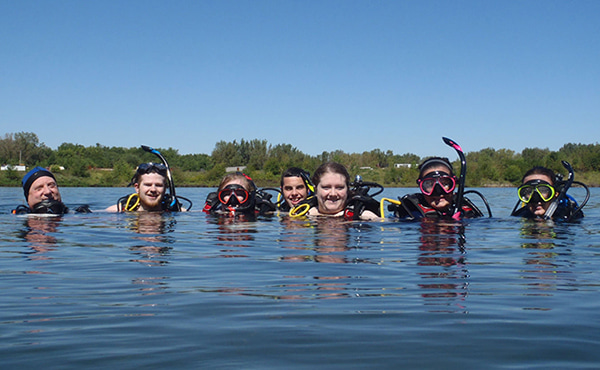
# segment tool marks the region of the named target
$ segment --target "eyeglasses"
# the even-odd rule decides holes
[[[555,195],[555,190],[553,186],[546,182],[542,180],[532,180],[523,185],[518,188],[518,195],[520,200],[525,203],[529,203],[533,196],[536,192],[544,202],[550,201]]]
[[[427,177],[417,180],[421,191],[423,194],[429,196],[433,194],[436,184],[439,184],[444,193],[448,194],[454,191],[456,184],[456,178],[444,172],[440,171],[436,171],[431,173],[427,174]]]
[[[163,164],[148,162],[150,163],[143,163],[138,166],[137,170],[137,174],[147,174],[153,172],[155,172],[161,175],[166,176],[167,170],[166,166]]]
[[[233,201],[239,204],[243,204],[248,201],[249,197],[249,193],[243,186],[236,184],[228,185],[218,193],[218,198],[221,203],[231,205]]]

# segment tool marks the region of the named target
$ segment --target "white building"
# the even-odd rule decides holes
[[[26,166],[22,165],[2,165],[0,168],[0,170],[4,171],[9,170],[22,171],[26,171]]]

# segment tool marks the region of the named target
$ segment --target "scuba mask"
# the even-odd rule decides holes
[[[219,202],[226,206],[238,208],[243,208],[249,203],[250,199],[250,194],[243,186],[236,184],[231,184],[222,189],[218,194]]]
[[[33,206],[31,212],[39,214],[64,214],[68,212],[68,208],[61,202],[57,200],[53,199],[47,199],[38,203]]]
[[[423,178],[417,179],[417,183],[421,191],[424,195],[431,196],[431,195],[436,196],[452,193],[456,187],[456,177],[452,176],[445,172],[441,171],[435,171],[429,173]]]
[[[518,188],[518,194],[519,198],[522,202],[526,204],[533,201],[534,202],[540,201],[547,202],[553,199],[556,193],[554,187],[547,182],[539,179],[529,181],[523,185]]]
[[[138,166],[137,171],[138,174],[146,174],[151,172],[155,172],[165,176],[167,175],[167,169],[165,165],[164,164],[156,163],[148,162],[150,163],[143,163]]]
[[[143,163],[139,165],[137,169],[128,186],[131,186],[138,182],[141,175],[152,173],[156,173],[162,176],[166,179],[168,179],[167,172],[167,168],[164,164],[148,162],[149,163]]]

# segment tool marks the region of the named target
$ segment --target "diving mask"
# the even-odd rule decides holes
[[[520,200],[526,204],[530,202],[536,193],[542,201],[547,202],[553,199],[555,195],[555,191],[554,187],[547,182],[539,179],[530,181],[523,185],[518,188],[518,195]]]
[[[438,189],[438,194],[448,194],[453,192],[456,186],[456,177],[452,176],[445,172],[441,171],[436,171],[429,173],[423,178],[416,180],[419,186],[421,191],[424,195],[430,196],[434,193],[437,184],[439,189],[441,189],[441,193]]]
[[[250,197],[249,193],[243,186],[236,184],[231,184],[222,189],[218,194],[218,198],[221,203],[225,205],[232,206],[236,206],[243,205],[248,201]]]

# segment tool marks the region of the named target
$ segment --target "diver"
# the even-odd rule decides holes
[[[396,217],[406,220],[417,220],[427,217],[455,217],[473,218],[483,216],[482,212],[467,198],[463,196],[460,202],[460,208],[456,207],[458,197],[455,193],[459,180],[454,174],[453,167],[448,158],[436,157],[431,157],[422,162],[419,168],[420,172],[417,183],[421,192],[403,196],[400,200],[400,204],[392,204],[388,206],[388,210],[392,211]]]
[[[166,159],[157,150],[143,145],[142,149],[159,157],[163,163],[143,163],[138,166],[129,186],[134,186],[135,192],[120,198],[115,205],[108,207],[105,211],[114,212],[137,211],[188,211],[192,208],[192,203],[189,199],[175,195],[175,188],[172,176]],[[184,200],[189,204],[184,208],[181,204],[180,200]]]
[[[374,207],[369,207],[371,197],[367,194],[370,188],[369,183],[363,183],[360,177],[354,183],[350,183],[350,176],[346,168],[341,164],[334,162],[328,162],[319,166],[312,177],[312,181],[315,185],[315,197],[309,197],[290,210],[290,216],[295,217],[306,215],[311,216],[323,216],[344,218],[346,220],[379,220],[380,216],[378,208],[379,203],[375,202],[378,205]]]
[[[51,214],[60,215],[68,213],[69,210],[63,202],[55,176],[47,169],[38,166],[29,171],[22,179],[22,185],[27,205],[20,205],[11,211],[14,214],[25,214],[29,213],[44,214]],[[75,212],[80,213],[91,213],[88,205],[76,207]]]
[[[538,219],[570,221],[583,218],[584,216],[582,209],[589,199],[590,193],[586,185],[580,182],[574,180],[574,172],[569,162],[563,161],[563,166],[568,170],[569,174],[567,180],[563,180],[562,175],[558,175],[550,169],[545,167],[539,166],[534,167],[526,172],[517,191],[519,199],[512,212],[511,216],[523,217],[533,219]],[[585,199],[580,206],[573,196],[570,196],[567,192],[573,183],[583,186],[586,190],[587,194]]]
[[[38,213],[53,214],[64,214],[68,212],[68,208],[62,202],[61,195],[54,175],[46,169],[38,166],[29,171],[22,179],[22,185],[27,206],[21,205],[12,211],[13,214]]]
[[[315,189],[310,178],[310,174],[306,171],[297,167],[292,167],[284,171],[281,177],[280,184],[280,190],[283,201],[279,206],[279,210],[286,212],[295,207],[303,201],[315,194]]]
[[[276,210],[276,205],[270,201],[271,195],[258,189],[252,179],[247,175],[241,172],[236,172],[225,175],[221,181],[217,191],[209,193],[206,200],[203,212],[213,215],[245,216],[252,218],[259,215],[266,215],[273,214]]]

